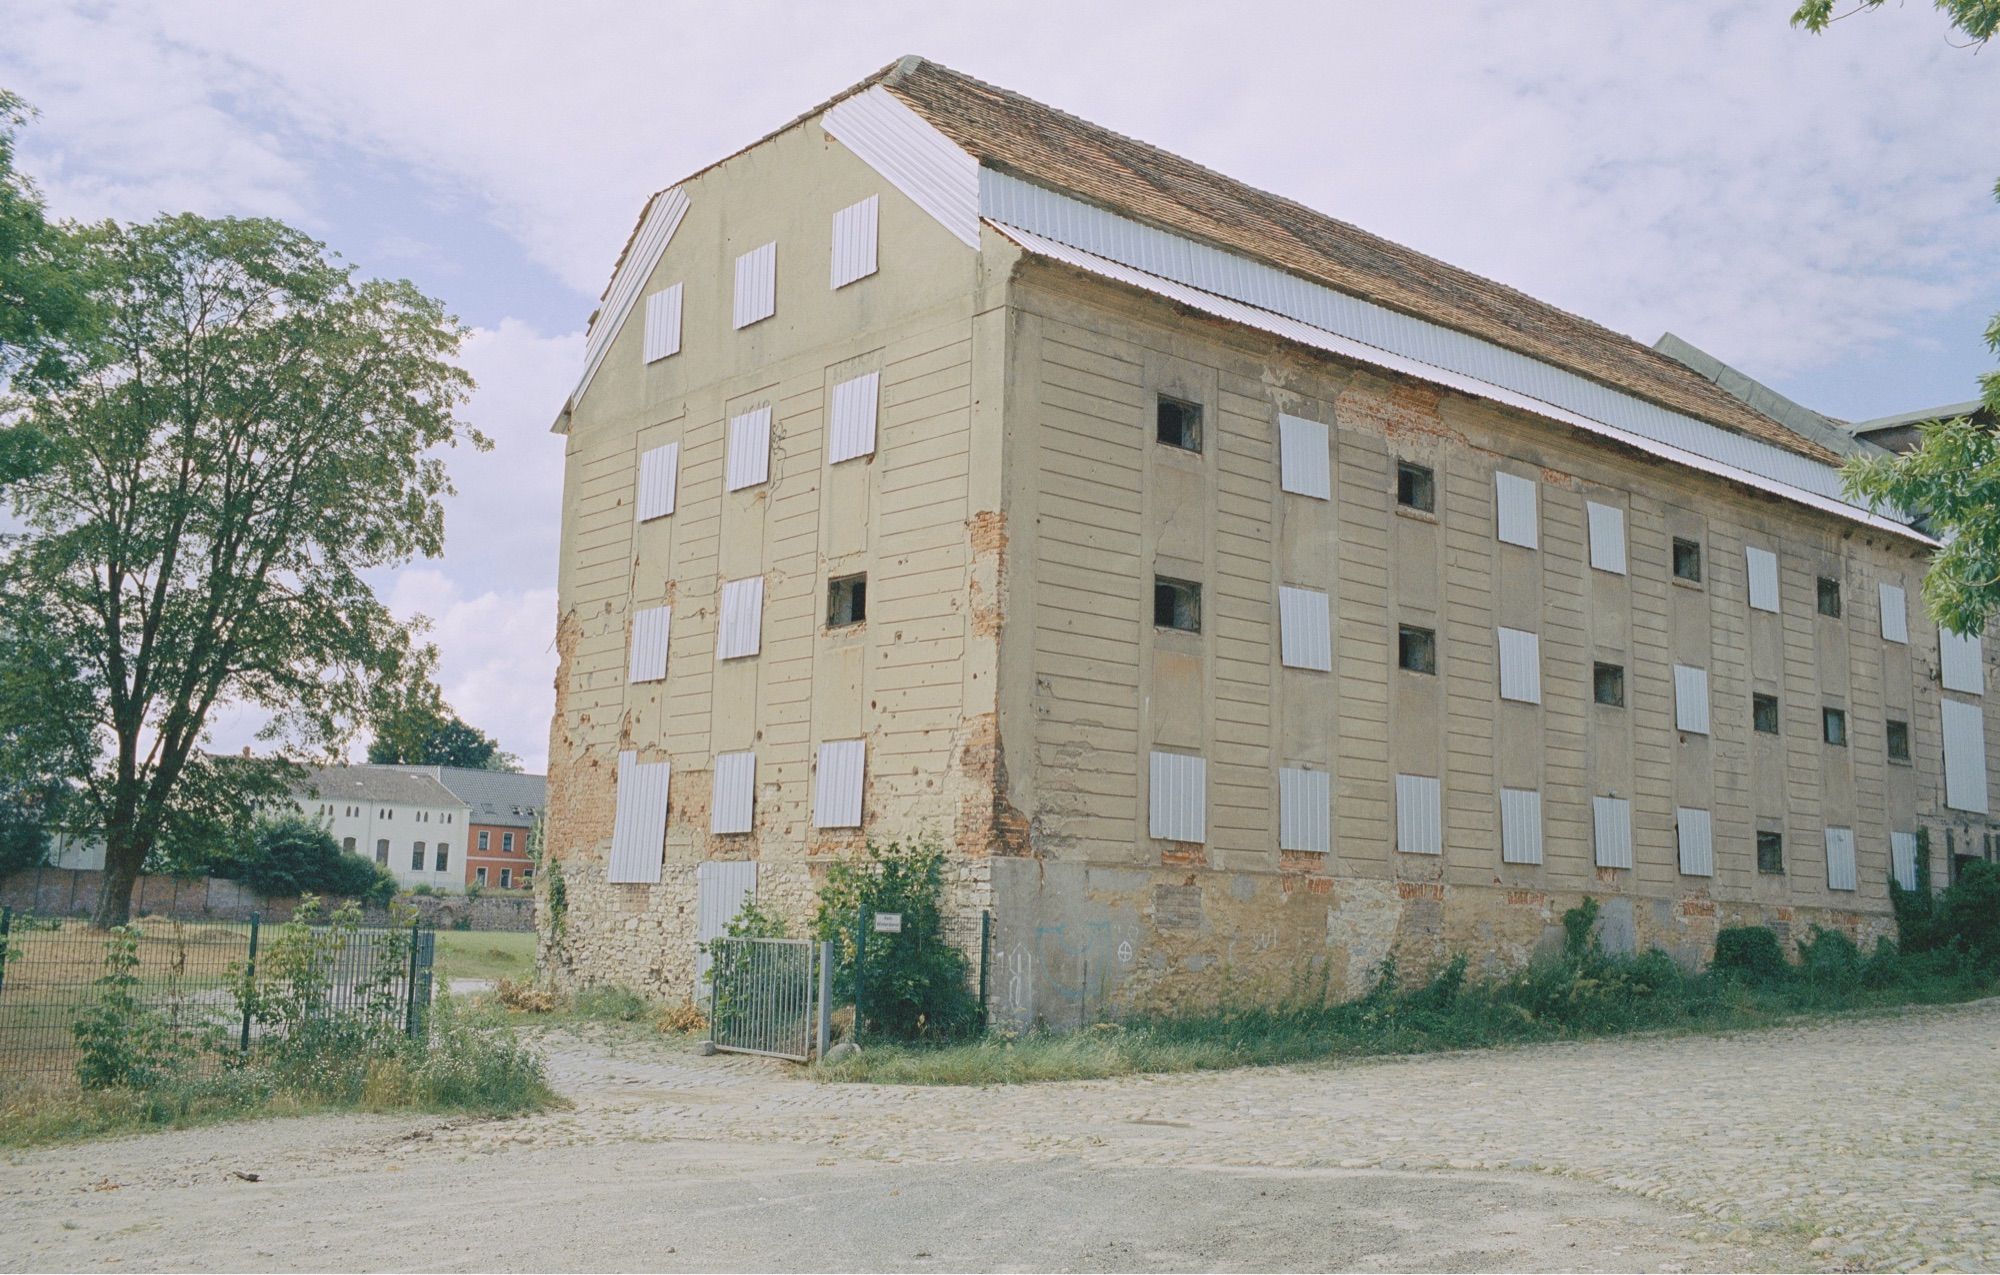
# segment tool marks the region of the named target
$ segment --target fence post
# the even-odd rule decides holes
[[[419,949],[419,927],[421,923],[421,916],[412,917],[406,993],[406,1035],[414,1040],[418,1034],[418,1005],[417,996]]]
[[[260,930],[260,912],[252,911],[249,920],[250,927],[243,999],[243,1014],[238,1052],[247,1054],[250,1044],[253,1010],[255,999],[256,960],[258,951]]]
[[[863,1014],[863,986],[865,962],[865,948],[868,925],[868,908],[864,901],[858,908],[855,964],[854,973],[854,1020],[851,1039],[858,1044],[862,1030]]]
[[[817,1035],[817,1058],[823,1061],[830,1046],[830,1004],[832,988],[831,968],[834,957],[834,943],[829,939],[818,944],[819,963],[818,980],[818,1008],[816,1017]]]
[[[9,950],[8,939],[11,927],[12,907],[0,907],[0,990],[4,990],[6,968]]]
[[[983,910],[981,918],[979,979],[979,1021],[983,1033],[988,1024],[989,961],[991,922],[991,910]]]

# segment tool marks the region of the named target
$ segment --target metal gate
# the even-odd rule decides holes
[[[799,939],[717,938],[707,944],[711,973],[710,1039],[716,1049],[803,1061],[824,1053],[828,1040],[832,944]]]

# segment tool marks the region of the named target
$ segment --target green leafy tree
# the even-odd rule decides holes
[[[1901,456],[1853,458],[1845,470],[1845,485],[1853,498],[1925,514],[1929,528],[1946,543],[1933,557],[1922,588],[1927,608],[1943,627],[1962,634],[1978,633],[2000,604],[2000,443],[1995,423],[2000,421],[2000,371],[1980,376],[1983,422],[1967,417],[1930,423],[1922,427],[1920,446]],[[1969,48],[1984,46],[2000,29],[2000,0],[1934,0]],[[1804,0],[1793,13],[1791,23],[1814,33],[1824,32],[1832,22],[1882,7],[1886,0],[1856,0],[1843,12],[1835,12],[1835,0]],[[2000,356],[2000,315],[1996,315],[1983,334],[1988,348]],[[1993,193],[2000,200],[2000,182]]]
[[[361,573],[441,552],[447,472],[434,450],[462,439],[489,445],[454,416],[471,380],[453,361],[466,329],[407,281],[363,280],[316,241],[277,222],[179,215],[132,227],[105,224],[83,236],[99,321],[66,351],[71,377],[17,381],[15,411],[0,428],[0,485],[22,531],[0,542],[0,627],[37,628],[46,650],[75,666],[97,759],[77,785],[84,812],[107,842],[106,879],[94,921],[105,929],[124,922],[140,869],[181,817],[270,800],[289,777],[277,761],[208,758],[198,747],[217,705],[243,703],[272,713],[270,732],[314,753],[337,754],[383,686],[427,674],[428,653],[378,599]]]
[[[396,892],[396,880],[387,868],[361,855],[343,852],[327,829],[303,817],[290,815],[260,820],[211,858],[211,871],[216,876],[241,882],[261,895],[281,897],[300,895],[330,896],[385,906]]]
[[[55,356],[58,341],[82,325],[86,317],[88,292],[79,269],[81,263],[69,228],[47,221],[44,203],[34,183],[14,168],[14,137],[33,112],[19,97],[0,88],[0,379],[27,368],[52,376],[58,365]]]
[[[521,769],[518,758],[502,750],[496,740],[464,722],[443,702],[435,687],[426,682],[414,687],[398,688],[373,710],[371,722],[373,734],[366,757],[373,764],[434,765],[513,772]]]
[[[94,754],[87,719],[88,700],[71,665],[45,642],[46,635],[36,629],[0,623],[0,877],[44,863],[51,837],[64,826],[72,790],[66,778],[83,772]]]

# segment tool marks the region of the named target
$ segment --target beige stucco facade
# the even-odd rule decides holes
[[[1353,992],[1390,956],[1416,972],[1459,950],[1489,968],[1518,965],[1560,932],[1559,914],[1587,893],[1601,899],[1605,942],[1703,958],[1722,924],[1835,925],[1865,940],[1889,929],[1890,833],[1930,829],[1934,874],[1945,876],[1945,846],[1985,848],[1985,818],[1944,810],[1937,637],[1916,599],[1924,552],[1915,541],[1752,491],[1534,416],[1278,340],[1024,253],[988,226],[975,251],[809,119],[683,184],[690,207],[641,292],[684,285],[680,351],[648,363],[636,309],[569,410],[547,851],[565,900],[543,937],[544,965],[559,983],[622,982],[666,998],[693,994],[702,862],[754,859],[757,897],[802,923],[822,865],[868,838],[937,837],[953,849],[956,935],[971,948],[989,911],[991,1008],[998,1017],[1063,1026],[1158,1001],[1278,995],[1321,978]],[[672,764],[658,883],[609,880],[620,752]],[[1157,749],[1205,759],[1200,841],[1150,837],[1148,757]],[[1330,775],[1331,841],[1325,853],[1279,849],[1279,769],[1287,766]],[[867,747],[860,829],[813,827],[818,746],[852,738]],[[1329,595],[1333,669],[1288,668],[1279,655],[1278,589],[1289,585]],[[825,439],[833,385],[865,371],[882,375],[873,455],[829,464]],[[869,195],[879,197],[879,270],[839,288],[829,286],[829,219]],[[1279,414],[1329,426],[1331,500],[1279,489]],[[1432,776],[1441,785],[1442,854],[1398,852],[1395,776]],[[725,422],[761,404],[773,409],[768,480],[724,491]],[[721,583],[762,577],[761,650],[746,659],[714,658]],[[754,831],[711,833],[713,757],[756,753]],[[777,242],[774,316],[732,328],[732,270],[739,254]],[[1543,862],[1501,862],[1501,789],[1541,794]],[[1535,483],[1540,542],[1531,550],[1495,538],[1495,471]],[[1499,698],[1497,630],[1539,635],[1540,703]],[[641,452],[680,443],[675,511],[641,523],[633,511]],[[672,605],[665,679],[627,680],[633,612]],[[1630,801],[1632,868],[1596,866],[1592,798]],[[1623,510],[1629,565],[1623,574],[1590,566],[1585,501]],[[1674,665],[1707,670],[1713,723],[1707,735],[1675,729]],[[1155,575],[1201,583],[1199,633],[1154,625]],[[1680,872],[1675,811],[1711,812],[1714,875]],[[1159,395],[1201,405],[1200,452],[1155,441]],[[1749,607],[1745,544],[1778,552],[1781,607]],[[866,622],[828,625],[828,580],[866,573]],[[1857,889],[1829,889],[1824,829],[1854,830]],[[1883,641],[1876,599],[1882,581],[1908,590],[1909,643]],[[1398,625],[1436,632],[1435,674],[1397,668]],[[1435,472],[1435,512],[1397,506],[1398,460]],[[1701,582],[1675,579],[1668,546],[1677,536],[1702,546]],[[1626,671],[1622,707],[1593,701],[1596,662]],[[1784,872],[1758,871],[1756,832],[1782,833]],[[1778,698],[1781,733],[1752,731],[1752,692]],[[1887,758],[1888,719],[1910,723],[1912,762]],[[1815,609],[1821,576],[1841,582],[1842,616]],[[1825,707],[1846,712],[1848,745],[1822,742]]]

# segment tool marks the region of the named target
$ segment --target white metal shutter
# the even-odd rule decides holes
[[[1941,682],[1945,689],[1978,695],[1984,693],[1982,638],[1977,634],[1962,636],[1939,627],[1939,638]]]
[[[669,606],[639,609],[633,615],[628,680],[631,684],[663,680],[666,674],[672,610]]]
[[[1828,886],[1830,890],[1856,891],[1858,879],[1854,830],[1843,827],[1827,827],[1824,831],[1826,850]]]
[[[725,582],[722,589],[721,618],[716,647],[716,659],[723,660],[757,655],[761,648],[761,614],[764,581],[761,576]]]
[[[1324,671],[1332,671],[1329,594],[1318,590],[1281,586],[1279,590],[1280,616],[1281,662],[1283,666]]]
[[[669,762],[638,764],[634,750],[619,753],[613,837],[607,869],[608,883],[655,883],[659,882],[666,824],[671,767]]]
[[[1498,639],[1500,666],[1500,698],[1530,703],[1541,703],[1539,641],[1538,634],[1505,628],[1498,628]]]
[[[641,522],[673,514],[675,509],[679,444],[671,443],[647,450],[640,458],[636,519]]]
[[[644,359],[648,364],[677,354],[681,349],[683,284],[678,282],[663,290],[650,295],[646,300],[644,330]]]
[[[703,982],[712,958],[700,946],[726,935],[728,924],[741,913],[745,903],[756,899],[756,861],[705,861],[697,866],[697,987],[706,993]]]
[[[1752,608],[1777,613],[1780,609],[1778,565],[1776,555],[1769,551],[1747,545],[1745,550],[1749,585],[1749,603]]]
[[[1280,821],[1280,850],[1326,853],[1330,851],[1330,816],[1331,798],[1330,775],[1324,771],[1287,767],[1279,771]]]
[[[714,759],[711,805],[711,832],[715,834],[749,833],[753,828],[756,757],[754,751],[718,754]]]
[[[1595,858],[1598,867],[1629,869],[1633,866],[1630,809],[1630,800],[1612,797],[1598,796],[1593,798]]]
[[[1713,876],[1712,820],[1710,810],[1682,807],[1677,809],[1677,818],[1680,874],[1692,876]]]
[[[728,426],[726,464],[726,490],[733,491],[763,483],[768,480],[772,410],[768,404],[730,418]]]
[[[1280,413],[1279,420],[1280,448],[1280,484],[1283,491],[1325,500],[1331,497],[1329,438],[1328,426],[1320,422]]]
[[[1951,809],[1980,813],[1988,813],[1987,759],[1985,747],[1983,712],[1980,706],[1947,699],[1941,702],[1945,782],[1945,804]]]
[[[1881,613],[1881,635],[1884,640],[1906,644],[1908,640],[1907,607],[1905,591],[1900,585],[1884,584],[1879,585],[1879,593]]]
[[[1587,501],[1590,565],[1595,569],[1618,574],[1627,574],[1625,519],[1623,508]]]
[[[1708,675],[1707,670],[1688,666],[1674,665],[1673,670],[1675,694],[1676,729],[1691,733],[1708,734],[1710,730],[1710,709]]]
[[[771,316],[775,311],[775,263],[776,245],[774,241],[739,256],[736,261],[733,315],[733,328],[740,329]]]
[[[828,462],[833,464],[875,452],[880,378],[879,372],[871,372],[836,384],[833,389],[830,431],[828,441]]]
[[[1518,864],[1541,864],[1543,860],[1543,836],[1542,797],[1540,791],[1503,788],[1500,795],[1503,862]]]
[[[820,745],[815,779],[813,823],[816,828],[860,827],[862,820],[862,803],[865,766],[865,741],[860,739],[826,741]]]
[[[1206,840],[1205,817],[1206,770],[1204,757],[1155,750],[1151,754],[1149,806],[1149,836],[1156,839],[1200,843]]]
[[[1917,866],[1918,839],[1914,832],[1892,831],[1890,836],[1892,872],[1897,885],[1906,890],[1916,890],[1918,877]]]
[[[873,274],[877,271],[877,249],[879,196],[872,196],[836,212],[833,217],[830,286],[833,290]]]
[[[1438,855],[1442,852],[1441,785],[1438,778],[1403,774],[1397,774],[1396,782],[1397,850],[1404,853]]]
[[[1533,549],[1538,547],[1537,482],[1504,472],[1495,472],[1497,536],[1500,541]]]

